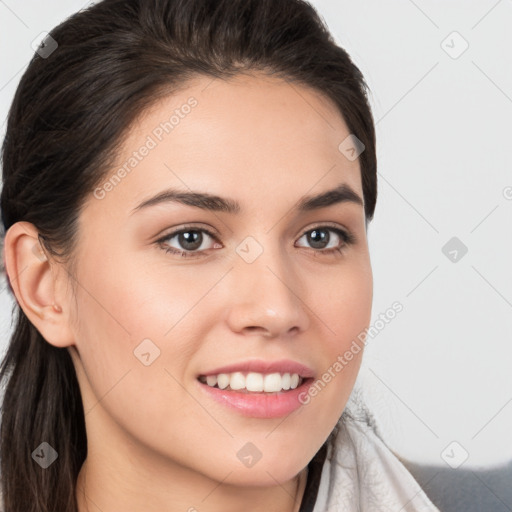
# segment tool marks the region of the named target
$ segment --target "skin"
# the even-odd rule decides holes
[[[291,359],[310,366],[318,379],[370,323],[373,285],[363,206],[348,201],[303,214],[293,209],[302,196],[319,194],[345,182],[363,198],[359,161],[347,159],[337,148],[350,132],[333,104],[316,91],[269,76],[253,73],[227,81],[197,78],[182,91],[159,101],[134,124],[117,157],[121,167],[161,122],[193,96],[199,103],[136,167],[101,200],[91,195],[80,215],[75,267],[70,275],[64,264],[36,256],[37,230],[25,221],[10,227],[5,240],[6,265],[19,304],[50,345],[69,349],[75,366],[83,398],[89,451],[77,483],[79,511],[127,511],[298,511],[307,464],[331,432],[344,409],[359,370],[363,349],[316,396],[285,419],[248,418],[210,399],[199,387],[196,375],[226,364],[249,359]],[[170,187],[211,193],[240,202],[241,213],[212,212],[170,201],[130,213],[142,201]],[[217,233],[218,243],[203,232],[202,254],[184,258],[167,252],[156,240],[190,223]],[[349,246],[331,230],[327,249],[341,245],[342,253],[326,254],[306,234],[326,222],[352,233],[357,241]],[[160,356],[147,367],[134,356],[134,349],[147,337],[160,349]],[[248,235],[256,239],[264,251],[249,265],[235,250]],[[249,441],[263,454],[255,465],[247,469],[236,454]],[[165,243],[181,251],[186,249],[176,236]]]

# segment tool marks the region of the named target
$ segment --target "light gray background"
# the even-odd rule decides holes
[[[422,1],[418,0],[366,1],[314,0],[313,5],[318,8],[339,43],[349,52],[368,80],[377,127],[379,170],[379,194],[375,218],[368,229],[375,283],[372,325],[396,300],[405,308],[368,343],[360,379],[366,390],[368,400],[391,447],[407,459],[428,464],[469,468],[498,465],[512,460],[512,375],[512,172],[511,168],[512,64],[512,1]],[[32,55],[31,42],[88,3],[74,0],[30,1],[0,0],[0,139],[5,133],[4,119],[22,73]],[[4,351],[10,330],[11,300],[2,282],[0,297],[0,348]],[[441,249],[455,236],[469,251],[454,263]]]

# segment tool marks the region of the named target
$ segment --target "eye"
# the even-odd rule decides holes
[[[181,257],[198,257],[203,251],[208,250],[202,245],[208,237],[218,242],[217,237],[207,229],[191,227],[186,227],[169,234],[157,241],[167,253],[177,254]],[[170,246],[168,242],[176,238],[176,241],[182,249]],[[198,250],[202,247],[201,251]]]
[[[321,225],[309,230],[302,235],[301,239],[305,237],[307,241],[311,245],[313,249],[320,249],[316,251],[325,254],[342,253],[347,246],[355,243],[355,237],[350,233],[340,228],[331,226]],[[329,247],[329,243],[334,242],[333,246]],[[330,233],[335,233],[333,238]]]

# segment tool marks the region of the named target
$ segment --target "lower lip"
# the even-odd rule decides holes
[[[299,401],[300,396],[305,397],[314,379],[308,378],[303,381],[301,385],[294,389],[275,393],[260,393],[250,392],[244,393],[212,387],[197,381],[201,388],[213,399],[235,410],[245,416],[259,418],[276,418],[285,416],[291,413],[304,404]]]

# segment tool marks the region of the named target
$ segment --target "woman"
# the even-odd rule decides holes
[[[373,216],[377,196],[375,134],[364,79],[345,51],[337,46],[313,8],[301,0],[134,0],[104,0],[57,26],[37,52],[21,80],[10,111],[3,149],[2,219],[6,231],[4,257],[11,290],[17,301],[17,322],[0,374],[6,384],[1,430],[2,485],[5,511],[218,511],[437,510],[357,408],[353,391],[363,352],[365,330],[370,322],[373,284],[366,229]]]

